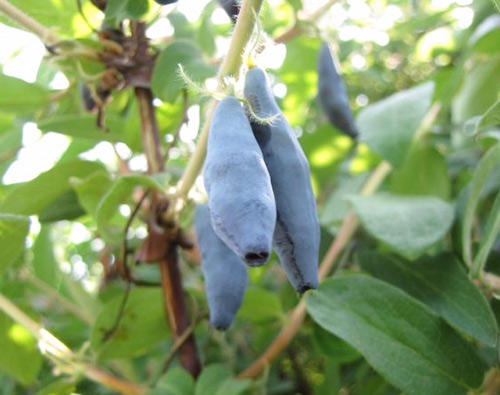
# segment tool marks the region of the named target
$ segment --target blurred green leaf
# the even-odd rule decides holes
[[[481,193],[484,186],[492,171],[500,162],[500,143],[498,143],[490,149],[482,158],[475,169],[473,177],[470,184],[468,197],[461,221],[462,226],[461,227],[462,231],[461,236],[463,252],[463,258],[471,268],[473,264],[472,246],[471,231],[472,231],[475,214],[477,206],[481,198]]]
[[[500,54],[482,62],[476,61],[471,61],[472,66],[463,73],[463,81],[461,89],[454,98],[452,108],[452,118],[455,123],[462,123],[475,116],[480,116],[490,108],[499,98],[498,87],[500,84]]]
[[[28,234],[30,221],[28,217],[10,214],[0,213],[0,250],[2,254],[0,261],[0,274],[20,258],[25,249],[25,240]]]
[[[494,104],[481,116],[476,117],[472,118],[473,122],[472,121],[473,129],[472,133],[475,134],[483,130],[490,128],[490,127],[500,125],[500,100]]]
[[[146,0],[108,0],[107,5],[105,11],[105,19],[108,23],[115,24],[124,19],[138,19],[149,11],[149,2]]]
[[[62,194],[70,189],[69,178],[74,177],[83,178],[95,172],[103,169],[103,165],[98,162],[93,162],[76,159],[60,163],[29,182],[20,184],[8,194],[0,207],[1,211],[18,214],[28,215],[37,214],[41,212]]]
[[[37,346],[37,341],[29,332],[29,331],[19,324],[12,321],[2,313],[0,313],[0,370],[12,375],[17,381],[26,386],[30,385],[34,383],[42,366],[42,358]]]
[[[467,343],[442,320],[423,305],[402,291],[391,285],[364,275],[352,275],[328,280],[322,283],[317,291],[308,293],[306,297],[307,310],[313,319],[325,329],[345,340],[363,354],[370,365],[391,383],[408,394],[466,394],[470,388],[476,388],[481,384],[485,367],[472,347]]]
[[[193,377],[187,372],[183,369],[179,367],[175,367],[168,370],[160,379],[157,383],[154,389],[148,392],[148,395],[191,395],[194,393],[194,389],[195,385]]]
[[[83,34],[87,33],[91,30],[84,22],[78,12],[76,0],[48,0],[41,2],[38,0],[15,0],[14,5],[29,15],[36,18],[37,21],[44,25],[56,30],[62,32],[66,35]],[[23,28],[16,23],[0,14],[0,21],[19,28]]]
[[[320,213],[320,221],[322,225],[327,226],[331,233],[335,234],[343,220],[351,208],[345,197],[359,192],[366,181],[368,177],[369,173],[364,173],[353,177],[339,177],[334,191],[327,199]]]
[[[447,321],[450,325],[489,346],[496,346],[498,327],[494,316],[484,296],[470,280],[461,264],[450,254],[442,254],[435,257],[424,257],[415,262],[406,261],[396,257],[380,253],[372,252],[358,254],[358,260],[361,267],[380,279],[401,288],[410,295],[423,302]]]
[[[231,371],[226,365],[222,364],[212,364],[204,367],[196,383],[195,391],[195,395],[209,395],[216,394],[218,390],[226,379],[234,377]]]
[[[36,84],[29,83],[17,78],[7,76],[0,73],[0,85],[2,88],[2,95],[0,95],[0,111],[9,112],[17,114],[32,113],[47,105],[49,103],[50,91]]]
[[[405,91],[397,93],[387,98],[366,107],[359,114],[357,121],[360,132],[360,141],[364,142],[373,150],[396,167],[402,166],[411,147],[412,140],[431,104],[434,88],[434,83],[428,82]]]
[[[251,380],[246,380],[236,379],[228,367],[222,364],[213,364],[204,368],[196,383],[194,395],[238,395],[243,393],[251,386]]]
[[[51,203],[42,210],[39,215],[39,219],[41,223],[48,223],[63,220],[73,220],[85,214],[85,211],[80,204],[76,193],[72,189],[64,192]]]
[[[152,88],[158,98],[167,102],[173,102],[185,84],[179,74],[179,69],[178,65],[181,64],[188,75],[195,81],[203,81],[204,79],[215,75],[216,68],[207,64],[204,62],[202,53],[198,47],[190,41],[184,40],[178,40],[171,43],[170,45],[160,52],[154,67],[152,79]]]
[[[317,75],[316,66],[321,42],[310,37],[299,37],[296,39],[288,42],[286,48],[286,57],[284,63],[277,72],[280,79],[287,87],[287,95],[283,98],[281,106],[286,117],[293,126],[303,124],[309,112],[309,104],[314,98],[317,93]]]
[[[387,194],[377,194],[370,196],[351,196],[349,199],[364,228],[375,238],[385,243],[400,255],[409,259],[414,259],[421,255],[443,237],[451,226],[454,218],[454,206],[435,197],[425,196],[418,197],[412,196],[402,196]]]
[[[36,392],[35,395],[70,395],[76,392],[76,387],[74,383],[70,380],[65,377],[63,378],[57,379],[49,384],[45,386]]]
[[[32,252],[33,250],[33,270],[36,277],[55,288],[56,288],[61,279],[59,275],[58,262],[54,253],[54,244],[51,233],[52,233],[52,229],[50,225],[43,225],[33,245]]]
[[[78,138],[100,141],[123,142],[127,142],[127,136],[124,132],[127,124],[126,120],[113,116],[106,117],[106,126],[109,130],[103,130],[98,127],[96,119],[96,115],[90,114],[78,114],[74,115],[66,115],[47,118],[37,122],[37,127],[44,132],[56,132]]]
[[[142,355],[152,347],[168,338],[169,332],[166,323],[163,302],[163,295],[161,289],[138,288],[131,291],[116,330],[106,342],[103,338],[113,326],[119,316],[121,304],[125,295],[120,295],[109,302],[102,308],[92,329],[91,338],[91,348],[98,353],[100,359],[114,359]]]
[[[485,228],[479,245],[479,249],[474,258],[474,269],[476,273],[480,273],[485,265],[492,248],[500,235],[500,190],[494,202],[490,212],[487,217]]]
[[[409,195],[432,195],[444,200],[449,200],[451,192],[451,179],[446,160],[446,158],[433,147],[419,145],[413,147],[410,151],[406,159],[400,168],[395,170],[390,183],[390,191],[396,194]]]
[[[279,297],[274,293],[261,288],[247,288],[245,293],[243,302],[237,314],[238,317],[250,322],[256,323],[279,319],[283,316],[283,311]]]
[[[83,179],[71,179],[70,182],[77,194],[81,205],[87,212],[93,216],[96,216],[96,210],[101,199],[111,186],[112,182],[110,175],[107,171],[98,171]]]

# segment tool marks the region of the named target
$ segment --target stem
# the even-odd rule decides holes
[[[135,93],[138,101],[141,123],[141,131],[142,141],[148,164],[148,172],[151,174],[155,174],[163,170],[163,164],[160,139],[155,109],[152,103],[153,97],[151,90],[148,88],[135,87]]]
[[[0,293],[0,309],[12,319],[26,328],[38,341],[38,346],[47,358],[61,364],[61,370],[70,373],[82,372],[84,376],[102,385],[126,395],[145,395],[147,392],[147,388],[111,375],[95,366],[83,361],[75,354],[62,342],[39,324],[33,320],[9,300]]]
[[[174,243],[169,245],[166,256],[160,262],[161,277],[168,322],[173,334],[175,342],[180,342],[179,350],[181,363],[188,372],[195,378],[199,375],[201,368],[197,353],[195,339],[192,331],[189,331],[190,325],[190,319],[188,315],[182,285],[182,280],[178,264],[177,246]],[[182,337],[187,336],[185,340]],[[182,343],[180,339],[183,339]]]
[[[259,13],[263,0],[243,0],[243,1],[228,52],[219,70],[217,77],[219,83],[226,76],[238,74],[240,68],[242,64],[242,56],[251,36],[255,25],[256,17]],[[176,198],[180,200],[185,200],[201,169],[205,156],[209,128],[214,111],[217,104],[217,100],[212,100],[198,141],[194,151],[183,175],[177,185]],[[173,207],[180,209],[175,203]]]
[[[92,325],[94,321],[93,317],[86,311],[59,293],[58,291],[36,277],[30,272],[26,270],[22,272],[21,276],[44,293],[48,295],[51,300],[54,301],[60,306],[73,314],[82,321],[90,325]]]
[[[281,331],[271,344],[257,360],[249,367],[238,375],[238,378],[252,378],[257,376],[264,370],[266,366],[273,362],[286,347],[295,335],[300,329],[306,314],[306,309],[305,298],[302,298],[291,314],[289,323]],[[346,246],[359,226],[359,222],[352,211],[345,218],[339,231],[320,265],[319,272],[319,276],[320,280],[324,279],[332,269],[342,251]],[[362,195],[369,195],[376,191],[389,173],[391,169],[390,165],[386,162],[382,162],[372,174],[365,184],[361,192]]]
[[[18,8],[11,4],[6,0],[0,0],[0,11],[4,13],[8,17],[12,20],[16,22],[20,25],[33,33],[39,37],[43,42],[51,44],[55,44],[62,40],[61,38],[50,30],[26,14]]]
[[[302,34],[303,22],[307,22],[311,23],[316,21],[325,14],[325,12],[338,0],[330,0],[311,14],[307,15],[304,11],[299,11],[297,14],[299,18],[292,27],[274,39],[275,43],[283,43],[291,40]]]

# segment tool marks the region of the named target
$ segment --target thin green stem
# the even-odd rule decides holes
[[[63,296],[55,289],[46,283],[35,276],[27,270],[22,272],[21,276],[45,294],[52,300],[56,302],[61,307],[74,315],[82,321],[92,326],[94,320],[89,313],[68,299]]]
[[[83,360],[69,349],[64,343],[32,319],[8,299],[4,295],[0,294],[0,310],[12,319],[27,329],[38,341],[38,346],[47,358],[57,364],[61,371],[71,374],[81,372],[88,378],[120,393],[127,395],[145,395],[147,392],[147,388],[135,383],[118,378]]]
[[[49,29],[42,25],[38,22],[10,3],[6,0],[0,0],[0,11],[4,13],[8,17],[12,20],[16,22],[20,25],[33,33],[39,37],[44,43],[55,44],[62,40],[58,35],[54,33]]]

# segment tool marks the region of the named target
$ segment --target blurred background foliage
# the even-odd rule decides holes
[[[367,278],[329,280],[322,292],[307,299],[312,318],[306,320],[297,337],[260,381],[237,381],[232,378],[258,357],[286,322],[286,313],[299,301],[273,257],[267,266],[251,270],[251,283],[233,327],[225,334],[216,333],[208,327],[206,303],[199,261],[190,254],[181,253],[181,266],[193,316],[200,318],[195,333],[204,371],[196,385],[175,360],[160,381],[164,360],[173,344],[165,319],[160,287],[133,287],[117,331],[107,342],[102,336],[113,326],[127,286],[117,273],[127,221],[143,188],[169,190],[180,178],[193,149],[210,100],[185,90],[176,65],[182,63],[190,77],[210,90],[231,36],[232,23],[215,1],[200,1],[196,7],[188,0],[162,8],[151,0],[110,1],[104,14],[88,0],[83,0],[79,12],[77,0],[14,0],[10,2],[66,40],[56,46],[46,45],[1,14],[0,87],[0,292],[85,359],[124,378],[157,387],[154,393],[189,393],[348,394],[458,393],[481,385],[485,371],[497,365],[495,349],[500,303],[490,297],[498,292],[498,282],[481,282],[475,288],[462,269],[485,268],[490,275],[500,274],[499,221],[500,155],[498,150],[500,109],[500,18],[497,0],[339,0],[316,19],[308,19],[320,5],[317,1],[285,0],[264,1],[260,28],[267,38],[253,60],[269,70],[275,94],[309,159],[322,227],[322,257],[351,207],[363,225],[344,253],[336,273],[364,271],[388,285],[387,289]],[[103,64],[82,56],[82,48],[113,52],[106,40],[115,37],[119,24],[128,33],[128,18],[145,20],[155,63],[151,77],[163,151],[169,153],[164,174],[145,175],[147,165],[141,140],[139,111],[131,83],[138,76],[112,73]],[[0,312],[0,386],[2,394],[109,394],[114,393],[83,377],[77,369],[62,376],[60,362],[43,358],[36,341],[23,327]],[[369,348],[376,331],[351,331],[363,340],[356,342],[349,337],[351,321],[320,298],[325,295],[336,301],[338,288],[358,289],[364,300],[346,299],[346,312],[357,311],[371,323],[377,320],[368,302],[384,304],[400,300],[386,316],[388,342],[385,356],[400,360],[396,343],[412,347],[423,359],[407,357],[417,365],[429,361],[439,366],[451,366],[443,385],[402,383],[397,367],[376,359],[377,351]],[[317,56],[323,40],[334,47],[362,137],[357,145],[327,122],[317,103]],[[443,332],[426,332],[412,344],[403,328],[398,333],[398,315],[414,308],[415,326],[420,320],[446,326]],[[366,199],[357,195],[370,172],[385,159],[394,167],[380,194]],[[144,212],[139,214],[127,231],[128,246],[135,251],[147,235]],[[191,202],[182,213],[180,223],[190,232],[194,204],[205,199],[201,178],[190,193]],[[135,278],[158,284],[159,275],[157,265],[133,266]],[[457,344],[432,344],[432,337],[448,332]],[[436,115],[424,133],[416,132],[429,109]],[[446,355],[428,355],[418,347],[435,348]],[[336,314],[339,324],[322,321],[322,317]],[[485,152],[496,150],[487,161]],[[471,369],[465,363],[479,360]]]

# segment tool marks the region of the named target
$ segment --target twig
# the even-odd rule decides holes
[[[86,310],[82,309],[77,305],[65,297],[56,290],[43,281],[42,281],[35,276],[28,270],[23,270],[21,273],[21,277],[29,282],[36,287],[41,291],[49,296],[50,299],[56,301],[58,305],[73,314],[82,321],[92,326],[94,319],[88,314]]]
[[[11,4],[6,0],[0,0],[0,11],[4,13],[8,17],[12,20],[16,22],[39,37],[44,43],[55,44],[62,40],[59,36],[26,14],[18,8]]]
[[[308,15],[303,11],[297,13],[298,18],[292,27],[274,39],[274,43],[283,43],[291,40],[295,38],[301,34],[303,30],[302,26],[304,22],[314,22],[320,18],[337,0],[329,0],[329,1],[312,13]]]
[[[178,264],[177,245],[172,243],[168,246],[166,255],[160,262],[160,266],[165,305],[167,312],[167,319],[175,340],[176,341],[183,335],[190,326],[190,319],[187,311],[182,283],[182,279]],[[179,347],[181,363],[184,367],[192,376],[197,377],[201,370],[196,347],[195,339],[192,332],[191,332]]]
[[[255,25],[255,16],[259,13],[263,0],[244,0],[238,18],[228,52],[219,70],[217,77],[219,84],[225,76],[237,75],[242,64],[242,55],[249,41]],[[179,201],[185,200],[201,169],[206,152],[206,148],[208,133],[211,121],[217,102],[216,100],[212,100],[201,133],[194,151],[182,177],[178,182],[175,197]],[[180,209],[183,205],[177,204],[171,206],[176,209]],[[168,215],[172,217],[175,213],[172,209]]]
[[[129,229],[140,208],[145,200],[149,195],[151,190],[149,188],[142,196],[136,204],[132,212],[127,220],[126,224],[124,228],[124,235],[122,249],[122,255],[121,264],[118,265],[118,269],[121,276],[127,281],[133,280],[127,263],[128,261],[128,256],[130,252],[128,245],[128,237],[127,237]]]
[[[131,282],[127,282],[125,291],[118,310],[118,313],[112,326],[112,327],[105,332],[102,338],[102,342],[103,344],[109,341],[118,328],[123,317],[126,305],[130,295],[132,286],[131,287]]]
[[[143,146],[148,163],[148,170],[150,174],[155,174],[163,170],[163,165],[161,149],[161,144],[159,136],[159,132],[155,109],[153,105],[153,96],[150,88],[135,87],[136,96],[138,101],[141,121],[141,133]]]
[[[39,324],[33,320],[9,300],[0,293],[0,309],[12,319],[27,329],[38,341],[38,346],[43,354],[48,358],[60,365],[61,370],[71,374],[79,372],[89,379],[118,392],[127,395],[145,395],[149,389],[136,383],[118,378],[83,360],[50,332],[45,329]]]
[[[162,373],[166,372],[172,360],[181,347],[187,340],[192,334],[197,325],[197,321],[193,321],[187,329],[177,338],[166,356],[162,369]]]
[[[287,325],[281,331],[272,343],[256,361],[249,367],[238,375],[238,378],[252,378],[258,376],[265,368],[269,364],[275,360],[299,330],[306,314],[306,309],[305,298],[302,298],[299,303],[290,315],[290,319]],[[353,212],[349,212],[345,218],[339,231],[320,265],[319,272],[319,276],[320,280],[324,279],[333,267],[342,251],[346,246],[358,227],[359,223]],[[370,195],[375,191],[389,173],[391,168],[386,162],[382,162],[367,181],[361,192],[362,195]]]

